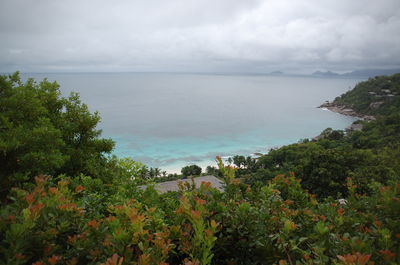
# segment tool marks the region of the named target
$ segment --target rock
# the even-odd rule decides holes
[[[317,107],[320,108],[325,108],[333,112],[339,113],[340,114],[355,117],[361,118],[359,119],[368,121],[372,120],[375,120],[375,117],[367,115],[362,115],[358,113],[351,108],[351,106],[343,105],[336,104],[335,102],[328,102],[328,101]],[[314,139],[312,140],[316,140],[318,139]],[[378,107],[380,106],[375,106]]]
[[[374,102],[370,103],[369,107],[370,109],[374,109],[374,110],[379,108],[384,102],[385,101],[376,101],[378,102]]]
[[[348,108],[344,109],[341,110],[344,112],[348,112],[346,113],[353,112],[353,110]]]
[[[372,121],[377,119],[373,116],[369,115],[365,115],[365,117],[364,115],[362,119],[366,121]]]
[[[313,140],[314,142],[319,140],[324,138],[320,135],[322,134],[319,135],[312,138],[312,142]]]
[[[348,128],[347,126],[346,131],[361,131],[363,128],[363,124],[359,123],[355,123],[351,124]]]

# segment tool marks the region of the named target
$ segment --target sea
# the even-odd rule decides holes
[[[253,156],[257,153],[265,154],[272,148],[297,142],[303,139],[315,137],[325,128],[344,129],[353,122],[356,118],[341,115],[317,107],[327,100],[331,100],[354,87],[357,83],[364,80],[347,78],[326,78],[307,76],[223,74],[153,73],[48,73],[46,74],[22,74],[23,79],[31,77],[38,81],[44,78],[58,82],[63,96],[67,96],[72,92],[78,92],[83,102],[87,104],[91,112],[98,111],[102,119],[97,128],[102,129],[102,137],[114,139],[116,145],[113,153],[119,157],[129,157],[150,167],[157,167],[170,173],[179,173],[183,166],[195,164],[204,168],[209,165],[215,166],[215,156],[226,158],[236,155]]]

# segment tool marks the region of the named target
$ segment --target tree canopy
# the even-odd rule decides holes
[[[190,166],[186,166],[181,169],[181,172],[184,177],[193,176],[198,176],[200,175],[202,171],[201,167],[200,167],[196,165],[188,165]]]
[[[99,138],[102,131],[96,128],[101,118],[97,112],[91,113],[86,105],[80,101],[78,94],[73,93],[67,98],[62,97],[57,83],[45,80],[37,84],[32,78],[23,83],[18,72],[8,76],[0,76],[0,159],[1,169],[0,174],[2,194],[12,185],[40,174],[56,175],[63,174],[74,176],[82,173],[94,176],[98,171],[105,154],[112,151],[114,144],[112,140]]]

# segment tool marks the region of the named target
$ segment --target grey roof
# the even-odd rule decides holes
[[[160,183],[155,184],[154,187],[157,191],[161,193],[165,193],[171,191],[179,191],[179,188],[178,183],[180,182],[192,184],[192,178],[187,178],[189,179],[181,179],[172,181],[168,181]],[[193,178],[195,186],[199,188],[202,182],[207,182],[211,183],[211,186],[221,191],[223,191],[223,182],[219,179],[214,176],[208,175],[210,176],[206,176],[198,177]],[[139,186],[139,188],[144,189],[148,186],[146,185],[141,185],[143,186]]]

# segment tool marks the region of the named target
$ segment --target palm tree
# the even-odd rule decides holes
[[[159,177],[161,174],[161,169],[159,168],[154,168],[154,177]]]
[[[151,178],[155,177],[155,169],[151,167],[149,170],[149,177]]]

